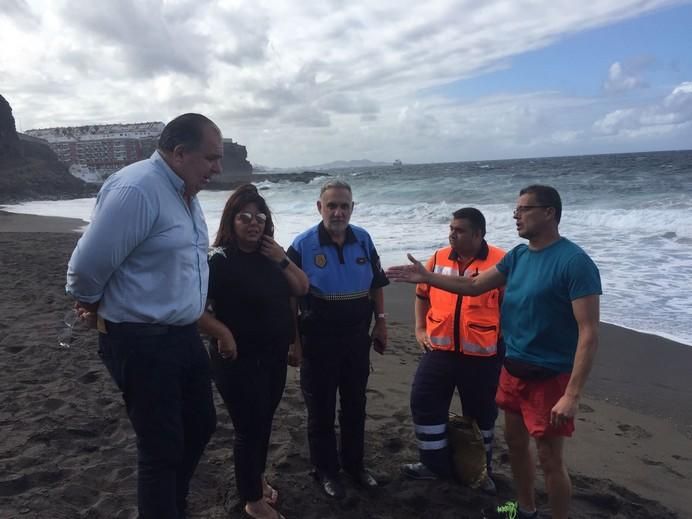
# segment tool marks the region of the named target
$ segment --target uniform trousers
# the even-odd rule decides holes
[[[444,477],[449,477],[452,473],[451,458],[447,441],[447,427],[450,405],[455,389],[459,392],[463,415],[475,419],[484,438],[489,469],[494,426],[498,413],[495,397],[503,354],[488,357],[472,356],[452,351],[431,350],[423,354],[414,377],[410,401],[415,432],[419,449],[420,461],[430,469]]]
[[[303,361],[301,369],[301,386],[308,413],[308,437],[311,462],[320,473],[333,476],[342,468],[355,475],[363,469],[365,412],[366,408],[366,390],[370,367],[369,358],[371,340],[367,326],[359,326],[339,333],[303,335]],[[340,442],[338,453],[335,428],[336,398],[338,390],[340,407],[339,412]]]

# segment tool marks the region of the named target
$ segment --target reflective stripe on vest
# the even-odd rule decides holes
[[[430,336],[430,342],[435,345],[440,346],[445,346],[453,344],[452,337],[448,336]]]
[[[474,354],[478,354],[493,355],[497,353],[497,343],[489,345],[483,346],[469,342],[465,340],[462,340],[462,345],[464,352]],[[433,342],[432,339],[431,337],[431,342]]]
[[[452,276],[453,275],[458,275],[458,269],[454,268],[455,267],[436,265],[434,268],[434,273],[438,273],[444,275]]]

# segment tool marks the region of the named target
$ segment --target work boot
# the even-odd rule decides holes
[[[405,476],[411,479],[418,480],[435,480],[440,479],[438,475],[421,462],[417,462],[415,463],[410,463],[402,465],[402,471]]]

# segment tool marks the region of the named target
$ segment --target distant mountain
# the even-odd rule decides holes
[[[272,167],[254,163],[252,166],[254,172],[259,173],[279,174],[286,173],[295,173],[317,171],[324,171],[336,169],[351,168],[376,167],[392,165],[391,163],[381,162],[376,162],[365,159],[360,160],[336,161],[323,164],[313,165],[307,165],[291,167]]]
[[[361,159],[359,160],[352,160],[342,161],[344,160],[335,161],[324,164],[309,166],[309,169],[322,170],[349,168],[374,167],[391,165],[391,163],[383,162],[376,162],[365,159]]]

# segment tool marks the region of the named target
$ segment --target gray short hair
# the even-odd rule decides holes
[[[320,197],[329,189],[335,189],[340,188],[347,189],[352,195],[352,190],[350,185],[344,180],[340,178],[332,178],[323,183],[320,190]]]

